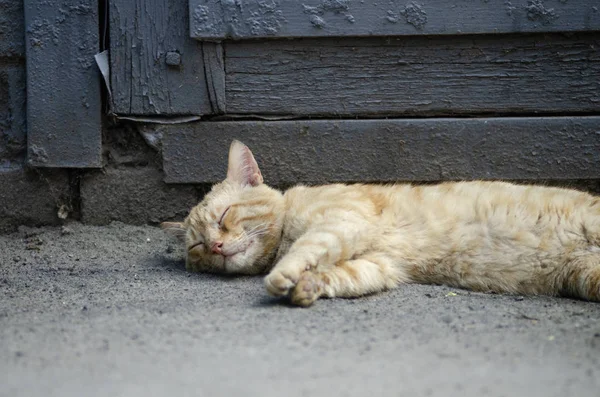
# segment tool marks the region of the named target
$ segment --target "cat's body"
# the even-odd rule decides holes
[[[355,297],[384,290],[408,282],[444,284],[476,290],[528,294],[568,295],[600,302],[600,198],[574,190],[520,185],[498,182],[461,182],[427,186],[399,185],[330,185],[315,187],[294,187],[283,194],[263,184],[261,174],[248,148],[237,141],[231,146],[228,178],[213,189],[182,224],[167,224],[166,227],[185,231],[188,253],[186,264],[189,270],[235,273],[257,273],[270,271],[265,280],[268,291],[275,296],[289,296],[293,303],[306,307],[322,296]]]

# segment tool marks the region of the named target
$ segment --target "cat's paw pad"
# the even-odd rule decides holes
[[[298,278],[291,273],[283,270],[275,269],[265,277],[265,285],[267,290],[271,295],[276,296],[284,296],[288,295],[289,291],[298,283]]]
[[[290,299],[293,304],[298,306],[307,307],[313,304],[323,293],[322,283],[318,276],[313,273],[305,272],[303,274],[291,293]]]

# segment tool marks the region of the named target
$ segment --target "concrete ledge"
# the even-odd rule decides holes
[[[232,139],[239,139],[252,149],[267,184],[282,185],[302,183],[426,181],[487,179],[531,180],[597,179],[600,173],[600,116],[586,117],[503,117],[468,119],[456,118],[410,119],[255,121],[198,122],[164,127],[162,149],[165,180],[169,183],[209,183],[221,181],[226,175],[228,150]]]
[[[69,190],[69,181],[67,172],[61,170],[43,171],[32,171],[16,168],[17,169],[0,170],[0,232],[5,232],[13,230],[20,225],[36,226],[41,225],[56,225],[61,223],[57,213],[61,207],[68,212],[72,210],[72,205]]]
[[[81,222],[88,224],[101,225],[116,221],[131,224],[137,224],[158,223],[165,220],[183,219],[192,207],[198,203],[199,199],[197,189],[192,186],[186,186],[168,185],[163,182],[163,174],[157,168],[115,168],[107,169],[102,172],[89,172],[82,178],[80,187],[81,205]]]

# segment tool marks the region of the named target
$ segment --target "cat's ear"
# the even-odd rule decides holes
[[[238,183],[244,186],[248,185],[255,186],[259,185],[263,183],[263,177],[253,156],[252,153],[248,147],[239,141],[235,140],[231,143],[229,154],[227,179]]]
[[[168,233],[176,237],[181,241],[185,241],[186,230],[185,225],[184,223],[180,222],[161,222],[160,227]]]

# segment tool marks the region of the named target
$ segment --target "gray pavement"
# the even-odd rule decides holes
[[[260,277],[221,277],[185,273],[179,245],[156,228],[113,224],[104,228],[72,224],[65,228],[22,228],[14,234],[0,236],[0,396],[440,396],[545,396],[600,396],[600,304],[558,298],[506,296],[476,293],[440,286],[407,285],[393,291],[356,300],[322,300],[310,309],[293,308],[266,295]]]

